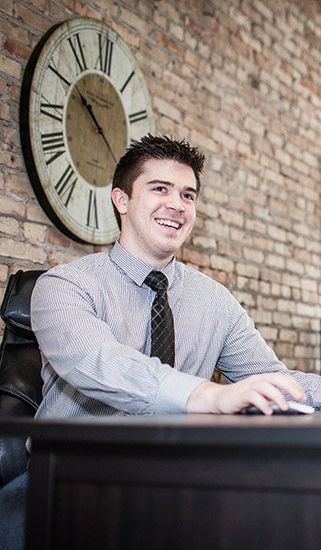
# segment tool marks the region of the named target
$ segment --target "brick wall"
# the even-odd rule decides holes
[[[253,317],[259,329],[281,358],[292,368],[320,371],[321,269],[320,202],[321,86],[320,68],[321,54],[321,7],[318,0],[205,0],[197,2],[190,0],[118,0],[1,0],[0,7],[0,172],[0,284],[3,290],[9,274],[20,268],[45,268],[94,251],[93,247],[75,243],[60,233],[40,209],[25,172],[19,143],[18,110],[21,78],[29,55],[42,34],[53,24],[75,15],[86,15],[102,19],[122,36],[136,56],[147,80],[153,104],[157,132],[188,138],[207,152],[207,163],[195,232],[181,252],[182,259],[216,278],[232,290]]]

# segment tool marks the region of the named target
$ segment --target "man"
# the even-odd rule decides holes
[[[36,417],[55,417],[117,415],[147,415],[190,412],[235,413],[252,404],[266,414],[271,414],[270,403],[275,402],[283,411],[287,409],[286,394],[299,401],[306,400],[315,404],[321,402],[321,385],[319,376],[288,371],[262,339],[244,310],[224,287],[208,277],[176,261],[175,254],[188,237],[194,224],[204,156],[186,142],[148,135],[138,142],[133,143],[118,163],[113,179],[112,198],[121,233],[120,238],[111,251],[90,255],[64,266],[55,267],[39,279],[32,297],[32,326],[38,340],[43,359],[44,397]],[[174,368],[151,352],[151,310],[156,291],[148,286],[146,278],[151,271],[161,272],[168,280],[167,296],[174,320],[175,342],[175,361]],[[224,385],[210,381],[216,367],[227,379],[237,383]]]
[[[244,310],[224,287],[203,274],[176,261],[174,255],[190,234],[194,224],[204,156],[186,142],[148,135],[139,142],[134,142],[118,163],[113,180],[112,199],[121,230],[120,238],[111,251],[90,255],[69,264],[52,269],[39,278],[32,297],[32,326],[38,340],[43,360],[43,400],[37,412],[37,417],[69,417],[113,415],[150,415],[174,413],[235,413],[252,404],[266,414],[271,414],[270,403],[274,402],[285,411],[288,406],[284,395],[290,395],[293,399],[317,404],[321,403],[321,383],[317,375],[288,371],[262,339]],[[0,538],[5,548],[17,549],[23,547],[24,503],[27,476],[23,474],[0,491],[0,508],[8,513],[0,516]],[[151,311],[157,292],[149,286],[149,274],[156,271],[167,277],[167,294],[172,314],[166,308],[169,324],[174,320],[174,349],[172,334],[167,345],[174,368],[152,353],[153,347]],[[221,385],[210,381],[216,367],[233,384]]]

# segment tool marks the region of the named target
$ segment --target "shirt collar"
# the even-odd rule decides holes
[[[110,259],[121,268],[137,285],[141,286],[147,276],[154,268],[140,259],[132,255],[117,241],[110,252]],[[175,257],[164,268],[160,270],[167,278],[169,282],[169,289],[172,284],[174,279],[175,265]]]

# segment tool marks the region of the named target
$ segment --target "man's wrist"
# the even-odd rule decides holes
[[[154,406],[155,414],[181,414],[186,412],[186,403],[196,387],[206,380],[177,370],[169,367],[166,373],[162,380],[156,397]]]
[[[222,389],[219,384],[209,381],[204,381],[196,387],[191,394],[187,402],[186,409],[186,413],[210,413],[219,414],[220,412],[217,406],[217,399],[219,394]]]

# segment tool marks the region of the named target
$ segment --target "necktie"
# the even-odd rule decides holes
[[[151,313],[151,356],[158,356],[162,363],[167,363],[174,367],[175,357],[175,345],[174,324],[172,312],[168,303],[167,294],[168,281],[166,276],[161,271],[152,271],[146,278],[144,282],[151,288],[157,292],[153,302]]]

